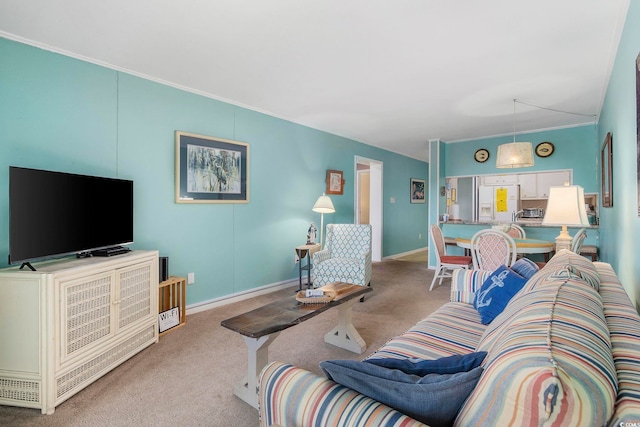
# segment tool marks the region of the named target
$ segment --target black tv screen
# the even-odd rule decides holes
[[[9,203],[10,217],[9,240],[9,264],[85,252],[133,243],[133,181],[25,168],[11,166],[9,176]]]

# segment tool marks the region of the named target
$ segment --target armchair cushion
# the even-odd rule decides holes
[[[320,366],[328,378],[336,382],[387,405],[417,420],[425,423],[433,427],[444,426],[450,426],[453,422],[464,402],[475,387],[482,372],[482,367],[477,367],[469,371],[452,374],[429,374],[422,376],[407,374],[399,370],[381,367],[373,364],[350,360],[321,361]]]

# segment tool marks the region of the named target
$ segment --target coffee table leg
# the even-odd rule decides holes
[[[366,348],[366,344],[364,340],[359,334],[352,323],[352,308],[357,299],[353,299],[338,306],[338,325],[325,335],[325,342],[361,355]]]
[[[259,376],[262,370],[268,364],[268,346],[278,337],[279,331],[270,335],[266,335],[259,338],[252,338],[243,336],[248,352],[248,372],[241,382],[234,387],[234,394],[258,410],[258,384]]]

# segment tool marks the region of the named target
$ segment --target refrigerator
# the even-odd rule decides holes
[[[513,222],[516,214],[520,209],[520,202],[519,185],[510,185],[506,186],[478,186],[478,221],[505,222]]]

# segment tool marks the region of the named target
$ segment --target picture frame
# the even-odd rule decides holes
[[[175,131],[175,203],[249,203],[249,144],[242,142],[179,131]]]
[[[326,175],[326,188],[325,193],[327,194],[342,195],[344,190],[344,185],[343,172],[336,170],[327,170]]]
[[[410,200],[412,204],[421,203],[426,203],[425,193],[426,181],[422,179],[410,178]]]
[[[611,132],[608,132],[603,143],[601,151],[601,173],[602,195],[602,207],[613,207],[612,178],[612,137]]]
[[[637,158],[637,213],[640,218],[640,52],[635,61],[636,89],[636,134],[637,142],[636,140],[637,148],[636,154]]]

